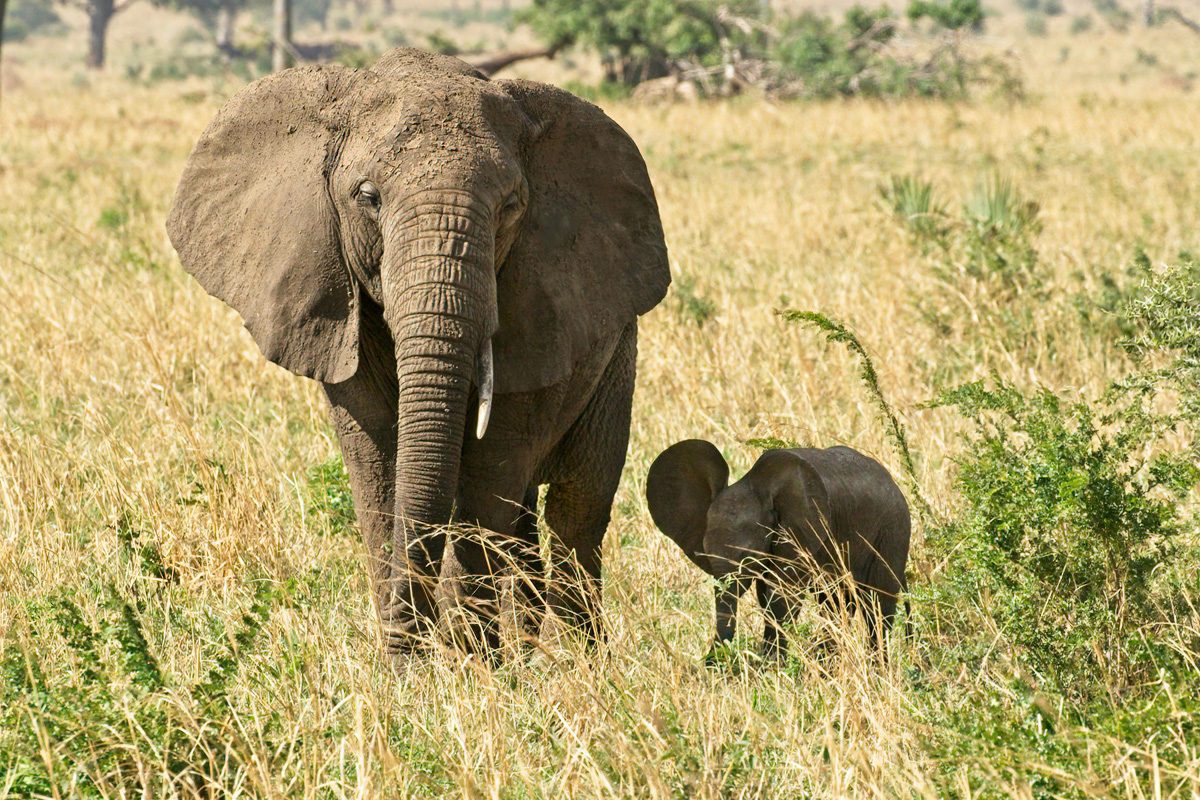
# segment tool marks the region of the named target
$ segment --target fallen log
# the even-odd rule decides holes
[[[561,47],[552,45],[551,47],[528,48],[502,51],[489,54],[462,54],[458,56],[484,74],[490,77],[502,69],[518,62],[538,58],[553,58]]]

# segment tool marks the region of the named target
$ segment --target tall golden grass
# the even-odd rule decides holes
[[[859,631],[807,609],[800,628],[837,639],[835,653],[797,639],[790,665],[712,671],[700,666],[713,626],[708,582],[651,524],[643,496],[645,470],[663,447],[688,436],[714,440],[740,474],[759,453],[747,440],[769,435],[818,445],[849,444],[900,470],[850,356],[773,314],[777,308],[817,309],[852,326],[873,356],[884,391],[907,424],[924,492],[941,512],[954,508],[953,465],[962,426],[950,412],[920,408],[940,387],[994,370],[1020,383],[1088,395],[1126,368],[1123,354],[1081,331],[1070,300],[1141,248],[1158,261],[1200,242],[1200,106],[1173,86],[1146,81],[1134,97],[1118,83],[1044,94],[1020,105],[844,102],[776,106],[750,99],[721,104],[606,107],[643,148],[657,192],[677,283],[665,301],[642,320],[631,444],[605,547],[604,643],[596,650],[512,661],[494,668],[442,651],[397,673],[380,659],[358,540],[329,510],[337,487],[336,445],[316,386],[265,362],[236,317],[182,272],[162,229],[175,181],[193,142],[231,90],[198,83],[142,87],[105,75],[74,83],[61,73],[30,66],[21,89],[6,92],[0,132],[0,648],[40,653],[55,665],[55,681],[79,682],[85,669],[31,600],[64,591],[99,625],[101,585],[146,586],[121,536],[159,548],[166,572],[151,602],[175,623],[152,631],[150,647],[182,687],[209,670],[204,648],[224,636],[211,619],[235,628],[262,581],[283,588],[264,631],[242,661],[229,716],[208,720],[183,691],[170,695],[175,722],[196,742],[223,742],[232,758],[214,776],[221,797],[752,797],[1031,796],[1043,763],[932,759],[925,744],[946,733],[918,704],[921,645],[941,636],[915,607],[913,640],[895,636],[889,663],[880,666]],[[953,207],[982,179],[1002,175],[1040,205],[1044,229],[1037,240],[1051,296],[1019,347],[970,322],[986,299],[947,292],[881,200],[880,187],[901,173],[920,175]],[[1058,776],[1082,794],[1136,798],[1200,793],[1200,758],[1161,764],[1152,743],[1116,741],[1087,774]],[[137,780],[105,773],[85,776],[103,797],[129,797],[130,786],[152,786],[151,797],[200,796],[204,789],[174,778],[166,758],[130,715],[128,723],[92,735],[127,752]],[[64,798],[81,790],[85,780],[63,756],[79,743],[54,741],[32,708],[22,718],[43,740],[41,762]],[[1002,665],[922,678],[963,687],[1003,684]],[[915,586],[939,578],[918,526],[909,573]],[[962,324],[937,332],[917,312],[920,298],[937,298]],[[14,790],[0,731],[0,795]],[[743,626],[761,625],[748,602]]]

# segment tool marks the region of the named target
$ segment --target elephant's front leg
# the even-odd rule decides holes
[[[489,428],[482,439],[474,437],[475,420],[470,420],[468,435],[464,440],[453,526],[442,562],[437,598],[440,615],[453,644],[468,652],[492,651],[498,646],[505,615],[519,624],[522,617],[540,617],[544,576],[537,531],[537,491],[533,475],[541,442],[537,434],[536,395],[502,394],[495,397]]]
[[[394,559],[391,550],[396,525],[395,504],[395,465],[397,445],[397,388],[390,336],[380,323],[372,327],[369,315],[364,314],[359,371],[346,382],[322,385],[330,406],[330,417],[336,431],[355,502],[358,525],[362,534],[376,610],[383,622],[385,651],[393,654],[413,648],[433,617],[432,587],[418,581],[416,602],[396,603],[400,591],[412,594],[406,587],[396,585],[392,569]]]
[[[715,628],[715,636],[705,657],[705,664],[710,667],[718,666],[724,659],[723,652],[736,635],[738,600],[745,589],[745,583],[733,574],[720,578],[714,588]]]
[[[559,637],[564,628],[577,629],[593,642],[599,636],[601,545],[611,517],[611,507],[619,482],[627,451],[636,363],[637,324],[633,321],[624,328],[585,408],[560,443],[551,476],[545,509],[546,522],[551,531],[551,575],[548,590],[548,613],[541,637],[552,639]]]
[[[451,644],[464,652],[496,654],[506,625],[521,626],[524,619],[541,617],[543,568],[540,556],[536,522],[537,490],[533,489],[524,493],[521,501],[504,500],[501,495],[493,495],[483,505],[470,503],[463,517],[457,520],[447,540],[437,592],[439,612]]]
[[[716,632],[714,646],[732,641],[736,634],[737,612],[739,593],[733,586],[718,586],[714,588]]]

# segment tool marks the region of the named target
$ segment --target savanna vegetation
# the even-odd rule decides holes
[[[675,281],[664,303],[643,319],[630,453],[605,546],[604,643],[596,650],[541,651],[491,666],[440,649],[398,673],[381,658],[349,490],[317,387],[265,362],[235,316],[182,272],[162,227],[177,176],[197,135],[244,79],[233,73],[150,77],[159,39],[187,31],[187,17],[145,5],[147,29],[113,29],[106,73],[78,70],[86,46],[73,12],[5,48],[0,126],[0,797],[1191,797],[1200,793],[1200,644],[1196,421],[1200,407],[1200,112],[1190,93],[1197,65],[1193,34],[1180,25],[1116,30],[1093,7],[1067,1],[1065,10],[1006,8],[987,19],[994,51],[1018,61],[1025,96],[979,92],[962,101],[848,99],[773,104],[757,96],[656,106],[600,100],[642,147],[658,194]],[[738,476],[766,446],[848,444],[883,461],[903,485],[917,520],[909,572],[911,613],[901,618],[884,665],[865,644],[860,620],[806,605],[785,664],[763,664],[752,655],[762,619],[745,601],[738,645],[704,667],[713,621],[710,582],[652,525],[642,493],[647,466],[666,445],[695,435],[718,443]],[[516,74],[596,86],[601,66],[581,53],[517,67]],[[468,36],[508,44],[482,10],[462,3]],[[447,23],[427,8],[413,41]],[[1047,24],[1046,36],[1025,33],[1032,14]]]

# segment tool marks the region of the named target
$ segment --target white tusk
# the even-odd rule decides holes
[[[478,358],[476,379],[480,401],[476,434],[477,439],[482,439],[487,429],[492,402],[493,386],[493,355],[492,344],[490,336],[482,346]]]

